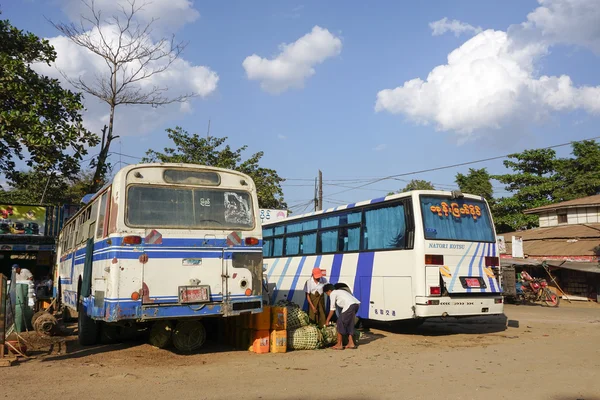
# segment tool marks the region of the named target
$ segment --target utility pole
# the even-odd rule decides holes
[[[208,123],[207,136],[207,140],[209,139],[210,135],[211,120],[209,119]]]
[[[317,211],[318,209],[318,182],[317,178],[315,178],[314,195],[314,211]]]
[[[317,211],[321,211],[323,208],[323,186],[322,173],[320,169],[318,172],[318,207]]]

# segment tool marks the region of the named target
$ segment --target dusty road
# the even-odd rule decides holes
[[[506,306],[506,317],[442,322],[429,321],[411,335],[380,329],[371,329],[359,349],[342,351],[324,350],[259,355],[208,344],[203,353],[187,356],[178,355],[139,343],[135,344],[81,348],[72,342],[65,346],[53,345],[51,352],[38,350],[36,358],[9,368],[0,369],[0,398],[115,399],[179,399],[303,399],[307,398],[340,399],[515,399],[600,400],[600,307],[595,304],[564,305],[557,309],[534,306]]]

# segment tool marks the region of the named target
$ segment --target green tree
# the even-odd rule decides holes
[[[412,180],[400,191],[402,192],[406,192],[414,190],[435,190],[434,186],[431,182],[423,180]]]
[[[95,146],[98,142],[97,136],[83,128],[81,113],[83,109],[80,95],[64,89],[60,85],[58,80],[40,75],[32,69],[31,64],[43,62],[49,64],[56,59],[56,52],[50,44],[31,33],[24,32],[12,26],[8,20],[0,20],[0,172],[9,176],[14,173],[16,159],[25,160],[26,164],[47,172],[56,172],[64,176],[71,176],[79,172],[79,162],[83,155],[87,154],[86,146]]]
[[[549,204],[555,201],[555,193],[559,185],[559,180],[555,169],[557,164],[556,153],[550,149],[536,149],[510,155],[508,160],[504,160],[505,167],[510,169],[515,173],[491,176],[505,185],[507,191],[514,193],[513,196],[499,199],[493,206],[493,212],[497,229],[500,233],[526,228],[538,227],[538,217],[534,215],[528,215],[522,214],[525,210]]]
[[[12,174],[9,183],[10,187],[5,190],[0,190],[0,203],[22,203],[29,204],[33,203],[54,204],[79,204],[82,198],[88,193],[88,189],[93,176],[93,172],[87,171],[81,172],[75,176],[67,178],[60,176],[55,176],[39,170],[34,169],[27,171],[19,171]]]
[[[288,208],[284,201],[281,183],[285,180],[279,176],[275,170],[262,167],[258,164],[265,153],[257,152],[244,161],[242,157],[242,152],[247,149],[247,145],[235,150],[226,143],[227,137],[220,138],[212,136],[205,138],[195,134],[191,135],[180,127],[173,129],[167,129],[168,135],[174,144],[175,148],[165,148],[162,153],[154,150],[148,150],[142,162],[167,162],[199,164],[235,170],[249,175],[254,181],[257,187],[259,204],[260,208]]]
[[[493,199],[493,190],[491,180],[491,175],[488,173],[486,168],[478,169],[474,169],[470,168],[467,175],[457,173],[455,181],[463,193],[474,194],[484,197],[488,202],[492,203]]]
[[[600,193],[600,144],[592,140],[578,142],[572,143],[572,152],[575,158],[559,159],[556,168],[562,183],[558,187],[555,194],[556,200],[563,201],[594,195]]]

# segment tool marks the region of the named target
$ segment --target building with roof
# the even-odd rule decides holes
[[[600,195],[596,195],[527,210],[525,213],[539,216],[539,228],[503,234],[506,245],[506,253],[501,255],[503,265],[512,265],[534,269],[533,273],[539,276],[549,278],[543,270],[534,271],[536,267],[547,265],[557,279],[557,282],[566,294],[597,300],[600,289]],[[523,257],[515,257],[513,253],[513,238],[522,238]]]

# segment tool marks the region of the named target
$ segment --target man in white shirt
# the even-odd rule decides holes
[[[328,283],[326,278],[324,277],[320,268],[316,267],[312,270],[312,274],[310,279],[306,281],[304,289],[309,307],[309,320],[320,327],[325,326],[326,315],[325,314],[325,298],[323,290],[324,285]]]
[[[33,280],[33,276],[31,272],[27,269],[25,268],[21,268],[18,264],[14,264],[11,268],[15,269],[16,275],[15,279],[16,283],[25,283],[29,284],[29,282]]]
[[[326,284],[322,290],[329,296],[330,302],[330,311],[325,324],[329,324],[330,320],[335,312],[337,308],[341,309],[337,322],[337,333],[338,339],[336,345],[332,347],[333,349],[340,350],[344,349],[342,342],[344,334],[348,336],[348,343],[345,349],[355,349],[356,347],[353,338],[355,321],[354,320],[359,308],[360,301],[347,291],[342,289],[335,290],[334,284]]]

